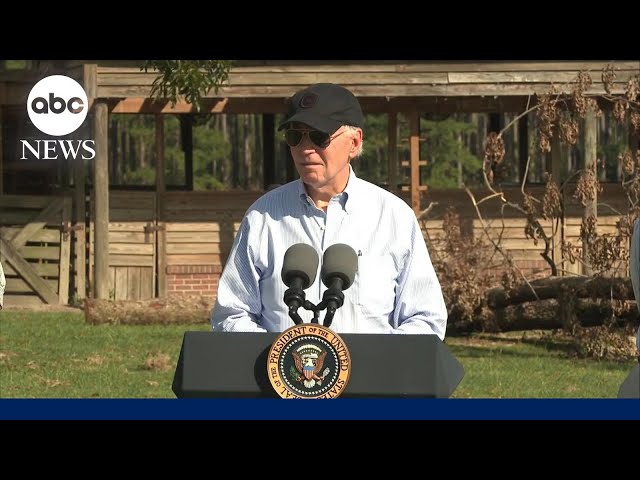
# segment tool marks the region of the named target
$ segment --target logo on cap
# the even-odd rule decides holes
[[[310,92],[304,95],[301,99],[299,103],[300,107],[303,108],[310,108],[314,106],[318,101],[319,97],[316,93]]]

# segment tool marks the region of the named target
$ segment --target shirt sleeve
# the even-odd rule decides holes
[[[410,249],[399,277],[396,294],[396,306],[394,312],[394,328],[391,333],[408,334],[435,334],[444,341],[448,315],[441,287],[434,268],[421,230],[417,220],[412,215],[411,240]]]
[[[250,232],[249,219],[246,215],[234,240],[231,251],[219,281],[216,301],[211,314],[211,324],[214,331],[241,332],[264,332],[267,330],[259,324],[262,308],[259,285],[260,274],[254,263],[254,252],[249,241]]]

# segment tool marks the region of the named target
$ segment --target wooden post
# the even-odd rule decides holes
[[[397,179],[398,175],[398,162],[397,139],[397,112],[388,112],[388,187],[390,192],[397,193],[398,189],[398,183]]]
[[[67,233],[61,233],[62,238],[60,246],[59,274],[58,303],[62,305],[69,303],[70,247],[70,239]],[[66,196],[65,196],[63,201],[62,214],[62,225],[70,225],[72,209],[71,198]]]
[[[275,116],[272,114],[263,114],[262,125],[263,151],[263,186],[264,190],[267,190],[269,186],[276,183],[275,172]]]
[[[584,136],[585,140],[584,149],[584,170],[593,172],[596,175],[597,155],[597,119],[594,111],[589,111],[586,116],[584,126]],[[593,201],[588,202],[583,211],[583,219],[593,216],[597,217],[597,192],[593,191]],[[583,274],[588,275],[592,275],[592,270],[588,264],[588,245],[583,240],[583,260],[585,263],[583,266]]]
[[[158,284],[157,293],[158,297],[166,297],[166,239],[164,227],[164,205],[166,194],[165,169],[164,140],[164,118],[161,114],[157,114],[155,126],[156,172],[156,231],[157,279]],[[192,172],[192,161],[190,165],[185,164],[185,175],[189,168]],[[191,191],[193,186],[191,175]],[[191,129],[189,129],[189,136],[191,133]]]
[[[410,126],[410,186],[411,206],[417,216],[420,211],[420,173],[419,169],[420,155],[420,117],[418,111],[409,112]]]
[[[74,230],[75,242],[75,264],[74,268],[75,276],[76,297],[80,300],[85,298],[86,294],[86,206],[85,177],[85,164],[82,155],[78,155],[73,161],[74,184],[75,226]]]
[[[109,299],[109,203],[108,144],[108,105],[103,101],[95,101],[95,109],[94,126],[96,149],[94,172],[95,224],[94,230],[95,260],[95,298],[100,299]]]
[[[109,156],[110,176],[111,182],[117,185],[120,184],[119,167],[118,162],[119,158],[118,153],[118,122],[113,119],[110,121],[109,132]]]
[[[550,156],[551,162],[551,169],[552,181],[561,186],[567,175],[567,153],[561,142],[558,128],[555,129],[551,143],[551,152]],[[562,252],[560,246],[566,239],[566,230],[565,228],[566,216],[562,217],[559,227],[559,231],[554,232],[558,239],[554,241],[552,248],[551,256],[556,265],[562,263]],[[561,201],[564,206],[565,200],[565,191],[561,190]]]
[[[185,183],[188,191],[193,191],[194,182],[193,181],[193,117],[190,115],[181,116],[182,138],[182,145],[185,156]],[[164,143],[164,122],[162,118],[161,123],[162,133],[160,137]],[[162,146],[163,162],[162,164],[164,169],[164,144]],[[162,177],[163,183],[163,189],[165,184],[164,177],[165,177],[163,169]],[[157,135],[155,139],[159,139]],[[156,129],[156,134],[159,132]]]
[[[519,183],[522,184],[527,166],[527,162],[529,157],[528,120],[528,115],[525,115],[518,119],[518,138],[519,160]],[[530,162],[529,169],[532,166]]]
[[[559,129],[555,129],[551,143],[551,173],[554,181],[560,185],[565,179],[567,172],[568,155],[560,140]]]

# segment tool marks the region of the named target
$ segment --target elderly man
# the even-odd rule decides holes
[[[334,245],[350,247],[357,258],[357,273],[344,295],[344,304],[336,311],[331,328],[337,333],[433,334],[444,339],[447,321],[447,312],[440,284],[433,267],[422,232],[412,209],[399,197],[356,176],[351,163],[362,153],[364,118],[359,102],[352,92],[339,85],[324,83],[308,86],[290,99],[288,116],[280,126],[290,150],[299,179],[267,192],[250,207],[242,222],[219,283],[217,299],[210,319],[215,331],[280,332],[293,325],[283,298],[286,287],[281,278],[285,251],[297,244],[306,245],[320,255]],[[306,300],[314,304],[320,302],[326,289],[317,275],[310,279]],[[312,321],[310,312],[302,312],[302,321]]]

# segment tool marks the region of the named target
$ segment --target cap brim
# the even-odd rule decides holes
[[[282,130],[289,124],[294,122],[303,123],[315,129],[319,130],[328,134],[332,134],[342,126],[341,122],[318,114],[310,111],[302,111],[304,112],[299,112],[290,117],[281,124],[278,128],[278,130]]]

